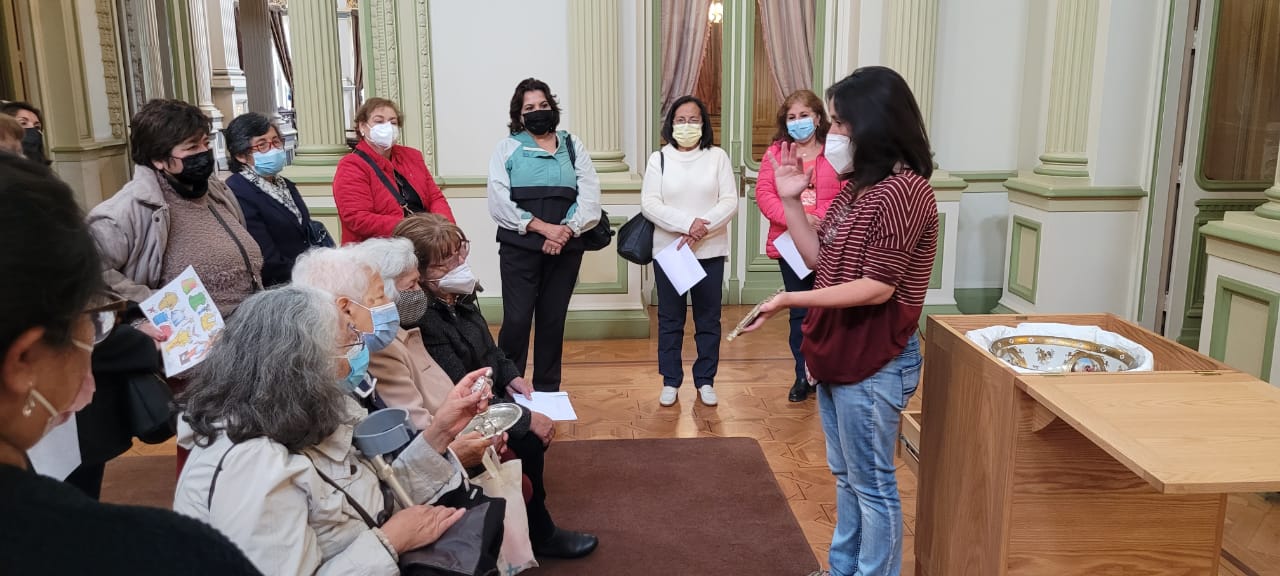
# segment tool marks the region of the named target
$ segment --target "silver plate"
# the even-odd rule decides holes
[[[507,431],[520,419],[522,412],[518,405],[511,403],[503,403],[490,406],[487,411],[476,415],[461,431],[460,436],[473,432],[480,432],[484,438],[490,438]]]

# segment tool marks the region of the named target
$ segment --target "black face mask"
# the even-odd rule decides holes
[[[171,177],[183,186],[175,186],[175,191],[184,198],[193,199],[202,197],[208,192],[208,180],[214,172],[214,159],[212,149],[182,158],[183,170],[179,173]]]
[[[558,125],[559,119],[559,112],[553,109],[548,110],[537,110],[525,113],[523,116],[523,122],[526,129],[534,135],[543,135],[554,131]]]
[[[26,128],[22,140],[23,154],[30,160],[43,164],[46,160],[44,153],[43,135],[40,129],[34,128]]]

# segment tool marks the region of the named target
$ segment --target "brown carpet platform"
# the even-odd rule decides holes
[[[598,550],[586,559],[569,561],[545,560],[542,567],[526,573],[565,576],[718,575],[801,576],[820,568],[756,440],[748,438],[698,438],[559,441],[553,445],[548,454],[546,476],[549,506],[559,526],[596,533],[602,541]],[[173,456],[149,456],[117,459],[107,466],[102,495],[104,501],[170,507],[175,484]]]

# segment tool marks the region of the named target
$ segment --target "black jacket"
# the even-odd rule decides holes
[[[72,486],[11,466],[0,464],[0,569],[4,574],[25,575],[121,574],[136,575],[255,575],[260,573],[236,546],[222,534],[206,524],[170,511],[147,507],[101,504],[90,499]]]
[[[457,382],[472,371],[488,367],[493,369],[493,394],[502,401],[511,402],[512,397],[508,390],[508,384],[521,374],[514,364],[496,344],[474,295],[460,296],[452,307],[442,300],[430,295],[427,310],[417,326],[421,332],[424,346],[431,357],[449,376],[452,381]],[[522,420],[513,427],[512,434],[528,429],[530,415],[527,410],[523,410]]]
[[[92,355],[92,370],[96,387],[92,402],[76,415],[82,463],[88,465],[105,463],[130,449],[134,433],[130,420],[129,381],[134,378],[158,378],[162,370],[160,355],[152,338],[125,323],[116,327],[108,337],[96,346]]]
[[[263,258],[262,277],[263,285],[268,287],[289,282],[293,266],[298,256],[310,248],[309,235],[310,214],[294,183],[282,178],[302,216],[301,223],[290,210],[237,172],[226,180],[226,184],[233,192],[243,211],[247,230],[259,245]]]

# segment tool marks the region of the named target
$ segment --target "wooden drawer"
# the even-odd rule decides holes
[[[919,475],[919,451],[921,432],[921,411],[904,411],[901,416],[899,450],[899,454],[914,474]]]

